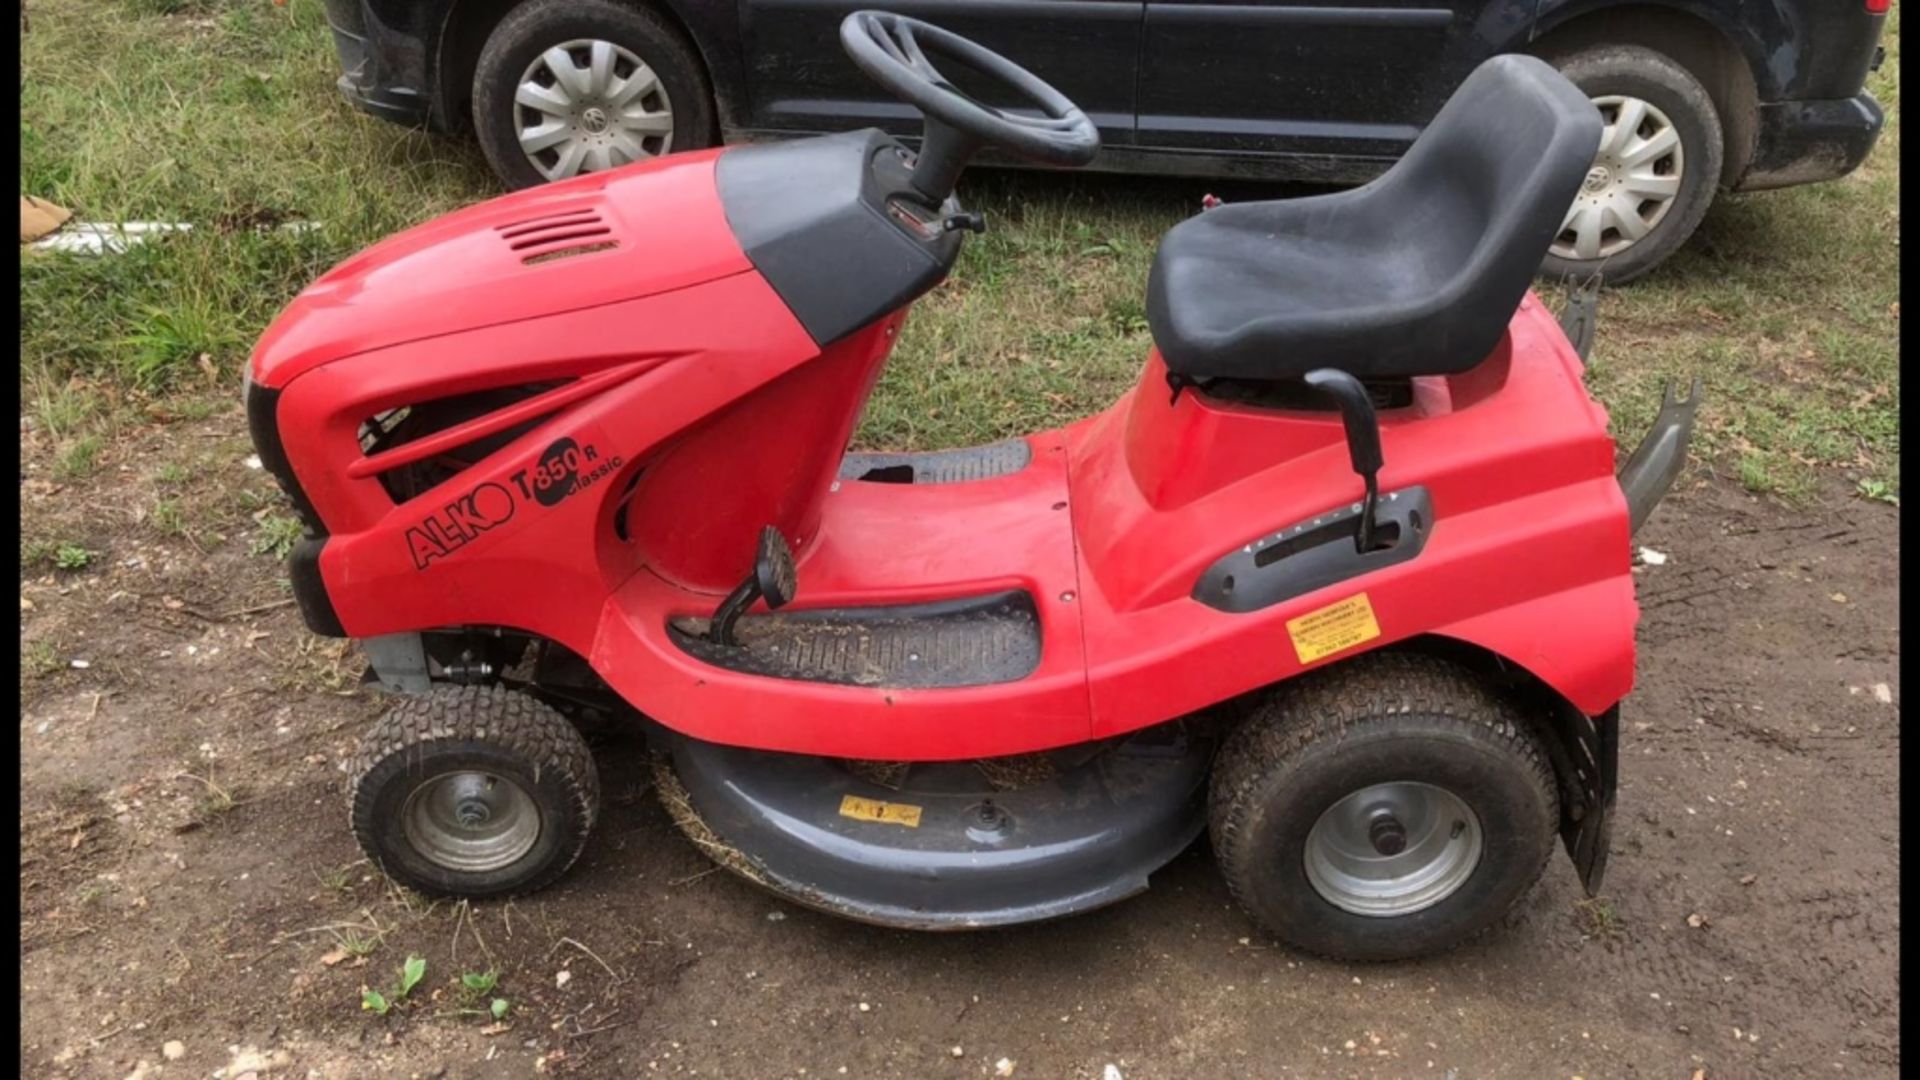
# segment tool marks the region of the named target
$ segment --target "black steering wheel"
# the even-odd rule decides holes
[[[968,39],[922,21],[882,11],[862,10],[849,14],[841,24],[841,42],[856,66],[900,99],[921,109],[926,119],[923,144],[909,183],[937,205],[952,193],[960,173],[976,150],[991,145],[1032,161],[1057,166],[1081,166],[1093,161],[1101,143],[1095,124],[1068,98],[1026,69]],[[1037,117],[1013,114],[980,102],[949,82],[929,59],[929,54],[954,61],[1011,89],[1044,115]]]

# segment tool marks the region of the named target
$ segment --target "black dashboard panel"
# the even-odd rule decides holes
[[[899,142],[877,130],[870,129],[814,139],[736,147],[722,154],[717,165],[717,187],[730,226],[745,253],[822,348],[893,312],[939,283],[950,271],[961,245],[961,233],[945,229],[944,219],[959,210],[953,199],[939,209],[928,207],[908,183],[913,157]]]

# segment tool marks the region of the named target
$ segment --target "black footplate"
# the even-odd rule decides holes
[[[1014,473],[1023,469],[1031,462],[1031,447],[1025,439],[1016,439],[984,446],[922,453],[853,453],[844,457],[839,476],[843,480],[922,484],[940,484],[982,480]]]
[[[855,686],[901,688],[951,688],[1013,682],[1028,676],[1040,662],[1041,632],[1032,598],[1024,591],[1015,590],[971,598],[901,606],[809,610],[745,615],[734,626],[738,646],[726,646],[707,640],[707,619],[683,617],[670,622],[669,634],[681,649],[710,665],[770,677]]]

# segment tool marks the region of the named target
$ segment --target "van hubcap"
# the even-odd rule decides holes
[[[1664,220],[1679,194],[1685,162],[1679,133],[1666,115],[1648,102],[1628,96],[1610,95],[1592,99],[1605,123],[1598,152],[1550,250],[1554,256],[1568,260],[1595,260],[1617,255],[1645,237]]]
[[[514,112],[519,144],[530,163],[548,180],[559,180],[586,172],[604,170],[670,152],[674,126],[672,104],[657,73],[634,53],[609,41],[584,39],[559,44],[539,55],[525,70],[516,88]]]

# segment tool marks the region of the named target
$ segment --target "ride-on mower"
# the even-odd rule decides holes
[[[257,346],[245,394],[254,444],[308,527],[290,565],[295,595],[311,630],[361,639],[377,683],[401,695],[352,762],[351,826],[371,859],[400,884],[478,898],[547,886],[581,856],[598,810],[597,770],[577,724],[626,718],[644,726],[657,788],[678,826],[725,867],[806,906],[888,926],[957,930],[1053,918],[1123,899],[1206,830],[1232,893],[1259,925],[1294,946],[1338,957],[1388,959],[1446,948],[1495,921],[1534,883],[1559,835],[1590,891],[1605,870],[1621,701],[1633,684],[1635,605],[1629,540],[1681,467],[1697,394],[1667,403],[1646,442],[1617,475],[1605,414],[1582,386],[1582,358],[1529,286],[1591,163],[1602,125],[1590,102],[1542,61],[1503,55],[1474,72],[1399,163],[1372,184],[1339,194],[1213,206],[1167,232],[1147,283],[1152,348],[1136,385],[1103,414],[992,446],[925,453],[847,453],[856,422],[914,300],[943,281],[979,218],[953,195],[968,160],[986,148],[1054,167],[1087,163],[1099,148],[1095,126],[1068,99],[1011,61],[922,21],[863,10],[841,27],[852,62],[926,116],[917,150],[875,130],[672,156],[504,196],[408,230],[337,266],[297,298]],[[971,72],[964,92],[934,63]]]

